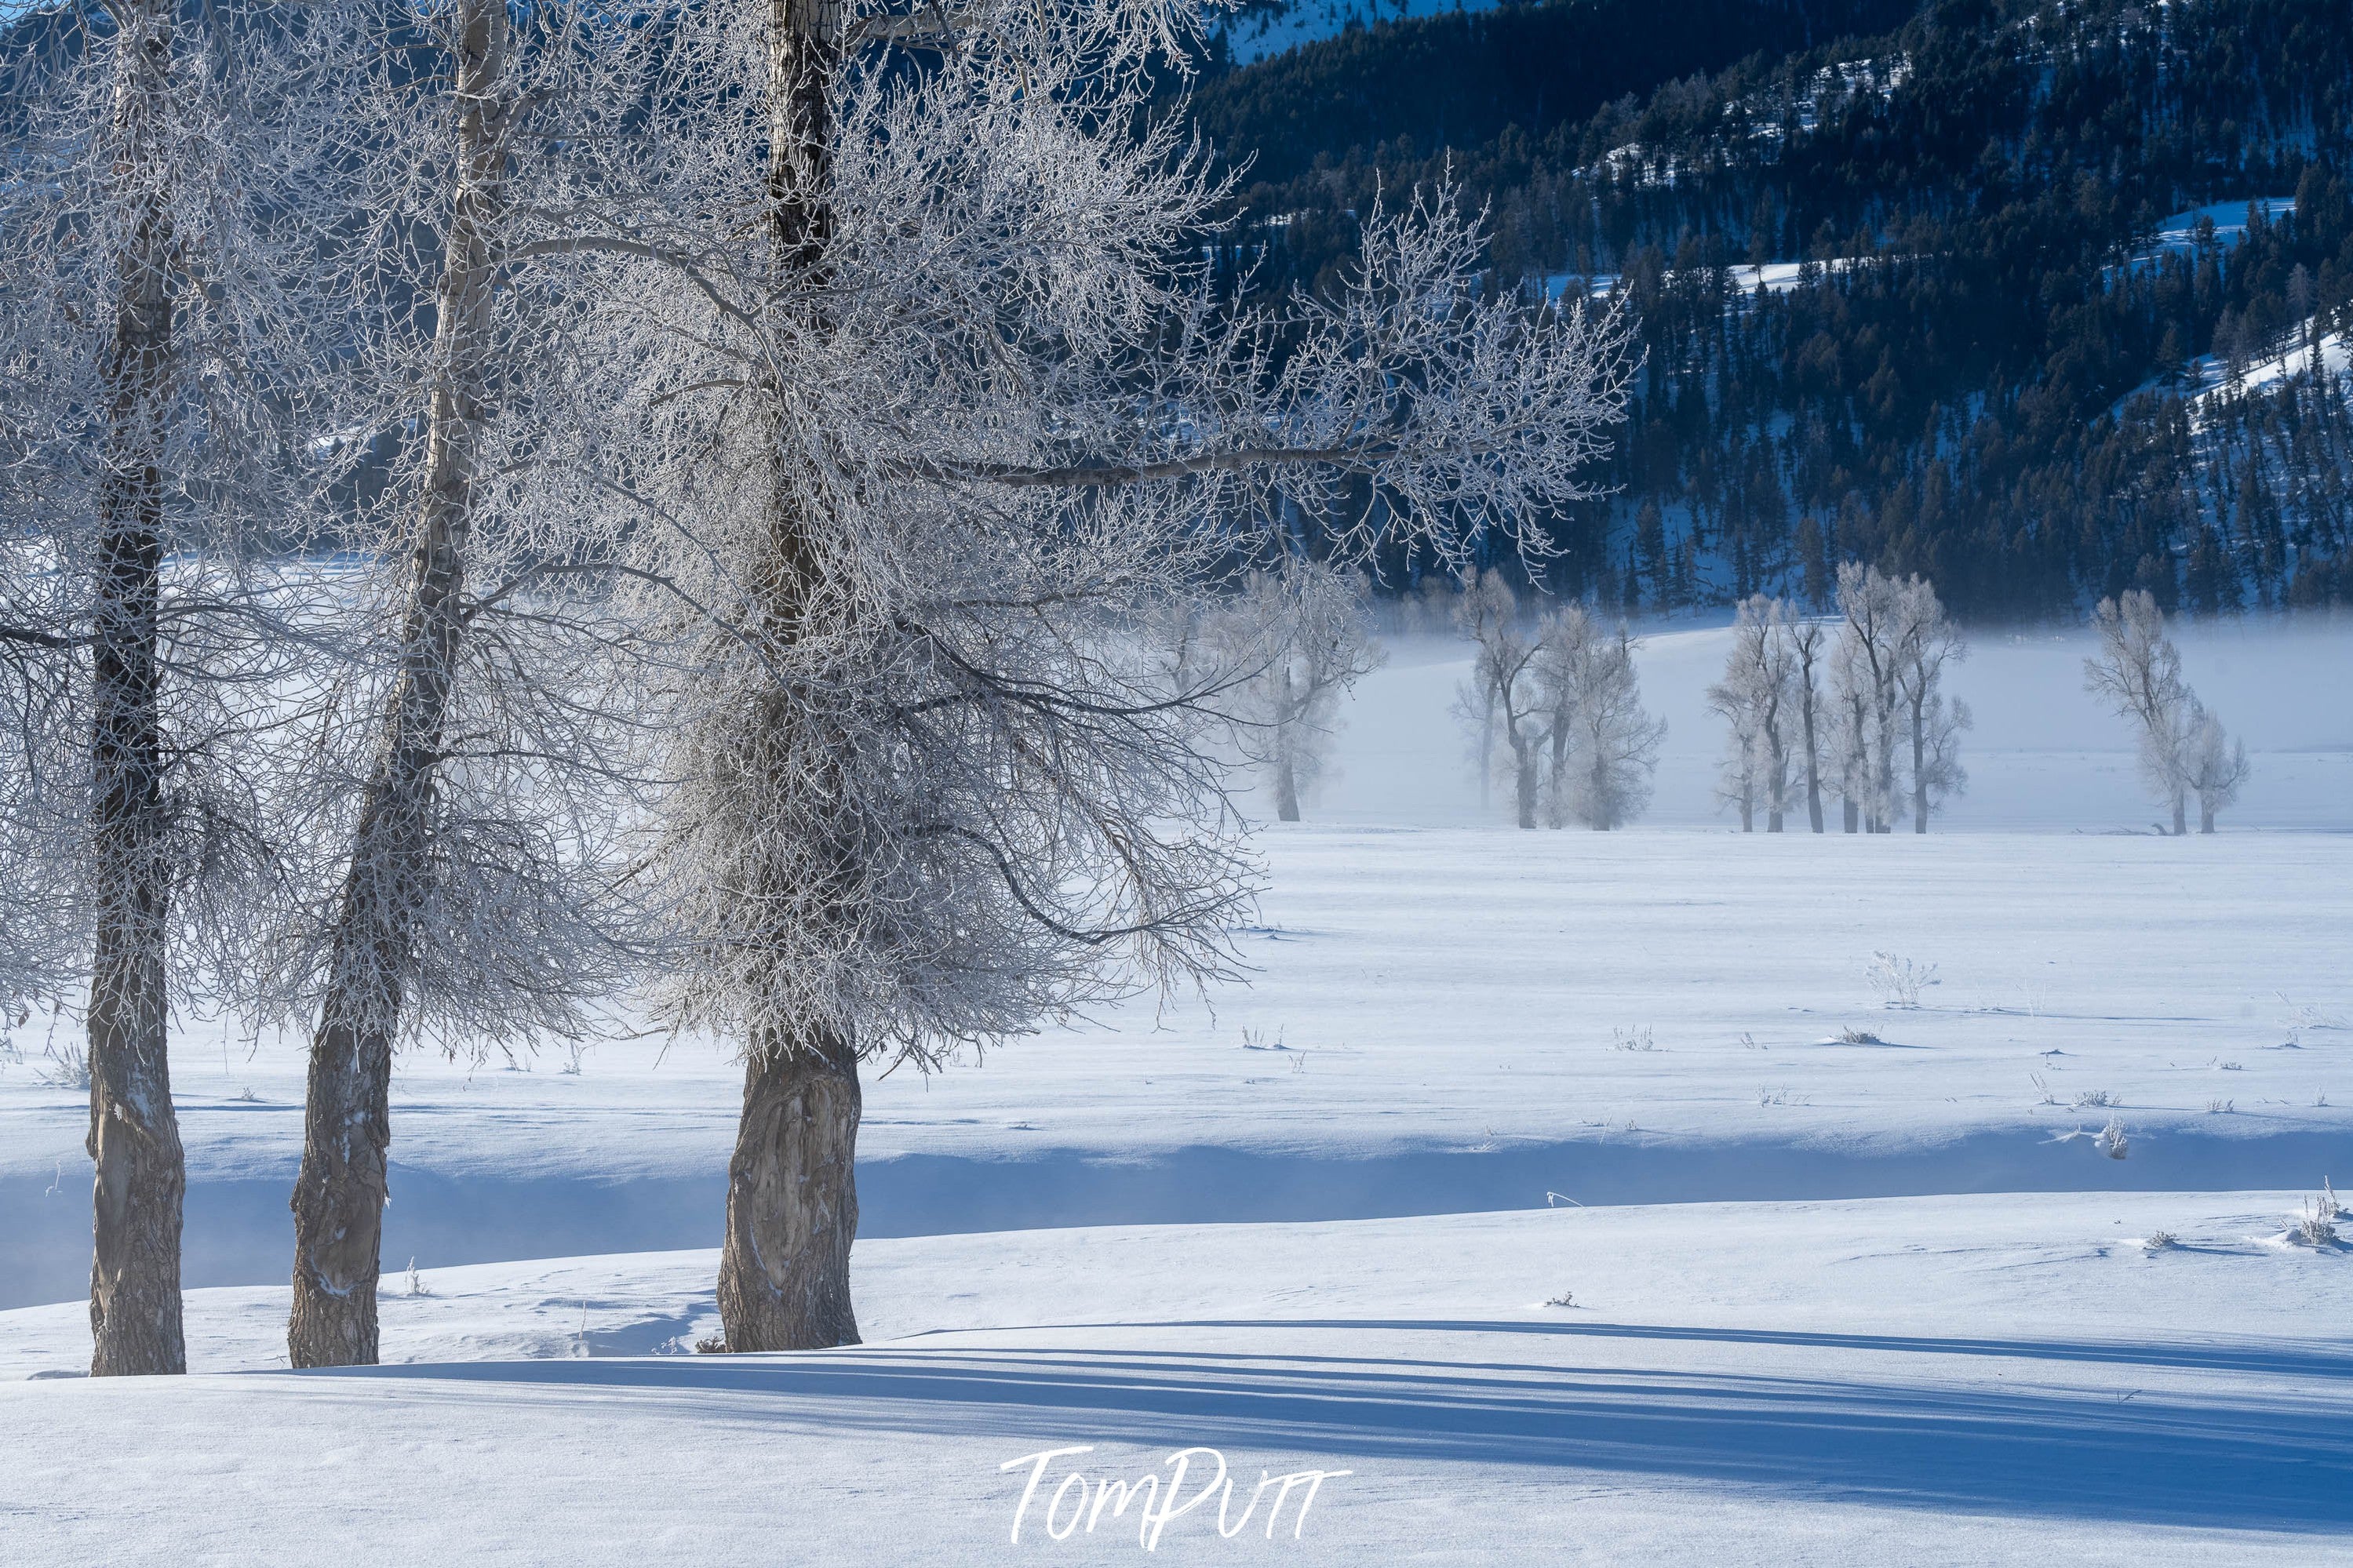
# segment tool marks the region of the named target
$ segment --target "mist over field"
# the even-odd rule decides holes
[[[2089,629],[1973,629],[1968,659],[1951,668],[1946,680],[1975,717],[1961,748],[1969,787],[1939,812],[1936,831],[2150,832],[2158,815],[2136,772],[2134,731],[2084,690],[2083,662],[2097,649]],[[2187,681],[2246,742],[2255,767],[2226,828],[2353,832],[2353,620],[2255,618],[2181,624],[2176,631]],[[1501,784],[1487,812],[1480,811],[1472,744],[1451,710],[1472,669],[1469,645],[1458,638],[1412,634],[1388,638],[1389,663],[1360,682],[1345,704],[1334,749],[1335,770],[1311,812],[1317,820],[1366,826],[1465,826],[1508,819]],[[1644,627],[1637,659],[1645,703],[1667,722],[1651,806],[1641,827],[1736,828],[1736,818],[1711,797],[1725,726],[1706,706],[1705,689],[1723,676],[1728,626]]]

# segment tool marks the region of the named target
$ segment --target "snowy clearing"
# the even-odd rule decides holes
[[[2292,674],[2344,663],[2341,628],[2248,625],[2185,636],[2188,673],[2256,751],[2256,780],[2215,837],[2151,837],[2123,729],[2079,694],[2082,637],[1982,635],[1956,687],[1978,711],[1968,793],[1928,837],[1731,834],[1705,795],[1718,732],[1700,697],[1725,656],[1721,626],[1655,631],[1641,656],[1645,698],[1671,724],[1651,814],[1630,832],[1516,832],[1482,809],[1446,708],[1467,669],[1458,644],[1405,640],[1349,704],[1335,771],[1303,826],[1269,828],[1263,905],[1235,942],[1252,979],[1208,999],[1109,1009],[936,1078],[869,1077],[854,1284],[866,1347],[780,1359],[677,1354],[706,1336],[739,1072],[711,1041],[634,1039],[470,1065],[411,1054],[396,1078],[382,1372],[298,1377],[281,1367],[301,1056],[185,1022],[173,1063],[191,1172],[189,1350],[195,1378],[87,1382],[88,1190],[82,1096],[46,1083],[38,1024],[0,1075],[0,1416],[21,1439],[0,1526],[9,1562],[161,1552],[191,1563],[274,1561],[774,1562],[787,1516],[795,1562],[1118,1561],[1139,1549],[1138,1507],[1050,1540],[1075,1497],[1208,1445],[1241,1480],[1332,1469],[1300,1525],[1298,1491],[1223,1540],[1211,1504],[1166,1521],[1158,1550],[1186,1561],[1766,1562],[2353,1562],[2352,1256],[2288,1238],[2298,1201],[2353,1169],[2353,692]],[[1021,1456],[1078,1444],[1050,1465],[1015,1545]],[[748,1433],[776,1456],[746,1473],[728,1459]]]
[[[2353,1357],[2337,1333],[2353,1301],[2352,1259],[2276,1245],[2290,1194],[2166,1194],[1593,1209],[1325,1225],[1073,1230],[860,1243],[855,1266],[868,1345],[802,1356],[726,1358],[646,1353],[715,1324],[710,1252],[426,1271],[423,1295],[385,1298],[387,1367],[369,1373],[0,1384],[0,1416],[17,1437],[14,1485],[52,1505],[3,1525],[32,1562],[167,1552],[174,1562],[776,1562],[790,1518],[792,1562],[1122,1561],[1140,1546],[1136,1510],[1072,1531],[1073,1495],[1046,1521],[1052,1492],[1160,1473],[1175,1450],[1216,1447],[1237,1479],[1221,1540],[1215,1500],[1165,1521],[1157,1549],[1178,1561],[1424,1562],[1883,1562],[1898,1531],[1904,1562],[2342,1562],[2353,1431],[2342,1418]],[[191,1299],[192,1360],[199,1369],[270,1364],[286,1291],[203,1291]],[[73,1308],[0,1313],[8,1375],[75,1365]],[[1294,1491],[1268,1540],[1258,1476],[1329,1470],[1303,1521]],[[1031,1455],[1085,1445],[1092,1452],[1054,1458],[1011,1542]],[[2141,1239],[2163,1228],[2180,1245],[2151,1254]],[[1216,1474],[1197,1456],[1184,1497]]]

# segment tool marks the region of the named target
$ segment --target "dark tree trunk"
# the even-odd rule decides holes
[[[2172,834],[2177,837],[2187,835],[2186,816],[2186,795],[2178,790],[2173,795],[2172,805]]]
[[[853,1164],[861,1103],[854,1044],[827,1030],[758,1034],[748,1044],[744,1102],[730,1170],[727,1225],[717,1289],[726,1349],[737,1352],[795,1350],[858,1342],[849,1283],[849,1258],[858,1222]],[[830,87],[839,61],[844,13],[839,0],[770,0],[768,103],[772,249],[780,300],[817,289],[831,272]],[[772,518],[773,575],[768,610],[776,635],[787,640],[799,636],[823,571],[813,529],[823,524],[783,499],[791,492],[780,470]]]
[[[1860,830],[1860,813],[1858,804],[1851,799],[1841,799],[1842,828],[1846,834],[1857,834]]]
[[[1535,743],[1522,741],[1514,736],[1513,742],[1514,759],[1515,789],[1518,826],[1524,830],[1534,830],[1539,826],[1536,817],[1539,775],[1539,752]]]
[[[174,243],[166,205],[164,149],[174,57],[171,6],[161,0],[135,0],[113,12],[122,31],[111,132],[122,217],[111,335],[101,369],[106,426],[93,619],[90,856],[97,910],[88,1018],[91,1122],[86,1146],[94,1162],[94,1255],[91,1279],[92,1375],[185,1373],[180,1268],[185,1163],[171,1092],[168,1058],[167,890],[159,635],[165,419],[174,377],[173,302],[167,277]]]
[[[2215,833],[2215,819],[2213,808],[2201,801],[2200,813],[2200,834],[2209,835]]]
[[[462,0],[455,89],[460,163],[437,302],[436,377],[429,396],[425,489],[415,542],[399,673],[384,718],[376,772],[369,781],[333,932],[328,985],[310,1060],[303,1156],[292,1201],[296,1241],[288,1354],[293,1367],[375,1363],[378,1358],[377,1294],[382,1211],[387,1200],[388,1089],[392,1052],[414,958],[413,924],[424,897],[433,793],[464,626],[464,564],[472,518],[476,432],[483,417],[493,361],[494,237],[503,217],[505,68],[510,34],[507,8],[496,0]]]
[[[718,1303],[729,1352],[802,1351],[859,1342],[848,1269],[858,1218],[853,1158],[862,1101],[855,1057],[843,1041],[825,1040],[812,1049],[757,1051],[747,1067],[743,1113],[729,1173],[726,1231],[718,1280]]]

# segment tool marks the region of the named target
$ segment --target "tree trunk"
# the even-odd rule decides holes
[[[166,205],[164,149],[174,57],[171,6],[163,0],[137,0],[115,11],[121,34],[111,130],[121,222],[111,335],[102,366],[106,462],[99,490],[99,560],[93,607],[90,858],[97,910],[88,1017],[91,1121],[86,1146],[95,1163],[91,1317],[94,1375],[185,1373],[180,1269],[185,1165],[169,1076],[164,773],[160,701],[159,607],[163,543],[164,421],[174,382],[173,305],[168,276],[174,242]]]
[[[1916,701],[1913,704],[1911,728],[1913,772],[1915,829],[1917,836],[1928,833],[1929,812],[1927,782],[1925,773],[1925,714],[1923,703]]]
[[[2213,808],[2201,801],[2200,813],[2200,835],[2212,835],[2215,831],[2215,821]]]
[[[1857,803],[1852,799],[1841,798],[1843,833],[1852,835],[1860,832],[1860,812]]]
[[[2183,836],[2187,834],[2186,816],[2186,797],[2184,793],[2177,789],[2172,797],[2172,834],[2177,837]]]
[[[1536,811],[1539,776],[1538,753],[1535,745],[1521,741],[1514,735],[1513,742],[1514,757],[1515,794],[1518,825],[1525,831],[1537,828]]]
[[[1754,810],[1752,795],[1745,786],[1739,799],[1741,831],[1745,834],[1752,833],[1754,829]]]
[[[769,1030],[749,1041],[744,1102],[730,1170],[727,1225],[717,1291],[727,1350],[741,1352],[804,1349],[858,1342],[847,1270],[857,1222],[853,1159],[861,1103],[854,1044],[828,1031],[810,1030],[804,1036]],[[778,300],[797,300],[821,287],[831,270],[830,85],[839,61],[843,14],[840,0],[770,0],[768,102],[772,249]],[[792,489],[779,468],[771,522],[774,574],[768,612],[777,637],[788,641],[799,635],[822,574],[812,529],[822,524],[783,499]]]
[[[292,1202],[296,1242],[288,1357],[294,1367],[375,1363],[379,1359],[376,1307],[382,1211],[387,1200],[388,1094],[392,1052],[414,958],[413,923],[423,900],[433,792],[463,632],[464,561],[472,522],[476,433],[482,420],[492,360],[496,234],[503,220],[505,72],[511,30],[506,7],[495,0],[461,0],[455,91],[460,162],[438,297],[435,371],[427,417],[426,482],[415,542],[398,675],[384,719],[375,773],[369,780],[332,938],[327,991],[311,1051],[306,1100],[304,1152]]]
[[[860,1342],[849,1290],[849,1262],[858,1220],[853,1157],[862,1102],[855,1057],[846,1042],[828,1038],[814,1048],[757,1050],[747,1066],[743,1114],[729,1172],[726,1230],[717,1294],[729,1352],[800,1351]]]
[[[1819,836],[1825,831],[1825,821],[1820,784],[1820,751],[1817,734],[1812,671],[1810,662],[1804,672],[1806,689],[1802,709],[1809,819],[1811,831]]]
[[[1296,717],[1293,712],[1293,676],[1286,658],[1281,669],[1277,695],[1278,707],[1275,726],[1275,783],[1279,820],[1294,824],[1301,820],[1293,752],[1296,731]]]

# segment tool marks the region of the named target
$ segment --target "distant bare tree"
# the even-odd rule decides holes
[[[1498,666],[1483,651],[1502,638],[1519,612],[1517,597],[1501,574],[1492,567],[1467,581],[1451,606],[1451,623],[1482,652],[1474,657],[1471,696],[1466,700],[1477,715],[1473,746],[1479,779],[1481,808],[1486,809],[1492,795],[1492,772],[1496,739],[1495,722],[1501,694],[1493,683]]]
[[[1239,692],[1246,711],[1238,731],[1243,754],[1262,771],[1274,795],[1280,821],[1300,821],[1302,793],[1317,780],[1324,768],[1339,700],[1361,677],[1380,667],[1387,656],[1369,636],[1365,606],[1367,586],[1363,575],[1288,555],[1279,570],[1252,573],[1234,613],[1244,635],[1258,651],[1254,672]]]
[[[1667,728],[1642,707],[1633,656],[1637,644],[1622,623],[1612,632],[1604,632],[1587,613],[1573,606],[1555,620],[1546,660],[1548,686],[1567,729],[1558,775],[1562,814],[1599,831],[1624,826],[1639,816],[1649,801],[1658,749]]]
[[[2191,788],[2187,750],[2193,738],[2190,718],[2194,697],[2181,676],[2179,653],[2165,633],[2164,616],[2152,594],[2132,589],[2115,600],[2103,599],[2094,612],[2100,653],[2084,662],[2085,690],[2106,700],[2116,713],[2136,724],[2139,768],[2145,783],[2157,799],[2171,807],[2171,831],[2178,836],[2187,832],[2187,799]]]
[[[1788,611],[1782,602],[1760,594],[1743,601],[1737,609],[1724,678],[1708,690],[1709,706],[1726,719],[1731,730],[1717,796],[1739,808],[1743,832],[1753,831],[1757,806],[1764,805],[1767,832],[1782,832],[1785,813],[1792,799],[1791,740],[1799,706],[1797,653],[1792,644]]]
[[[2200,834],[2213,834],[2216,812],[2233,804],[2251,769],[2243,742],[2228,737],[2220,721],[2192,699],[2188,740],[2182,750],[2185,780],[2200,800]]]
[[[1904,586],[1873,568],[1852,561],[1839,567],[1837,596],[1842,621],[1838,649],[1832,662],[1833,687],[1841,710],[1840,773],[1850,830],[1880,833],[1891,831],[1897,794],[1900,689],[1898,685],[1899,637],[1905,616]]]
[[[1498,572],[1491,568],[1465,591],[1463,625],[1478,638],[1472,677],[1458,696],[1456,712],[1482,752],[1491,751],[1500,738],[1508,753],[1512,767],[1515,818],[1521,829],[1537,828],[1542,763],[1552,741],[1554,707],[1540,681],[1538,661],[1547,648],[1545,639],[1524,625],[1514,591]]]
[[[1893,680],[1911,746],[1909,770],[1915,834],[1926,834],[1932,807],[1966,788],[1967,773],[1958,762],[1957,738],[1973,721],[1966,702],[1947,699],[1941,689],[1945,667],[1967,658],[1967,646],[1942,607],[1931,584],[1916,576],[1900,586],[1894,632]]]
[[[1792,686],[1799,707],[1798,738],[1802,756],[1809,821],[1811,831],[1819,835],[1825,830],[1822,794],[1827,714],[1825,710],[1820,670],[1829,658],[1829,633],[1820,621],[1791,616],[1784,620],[1782,630],[1792,668]]]

